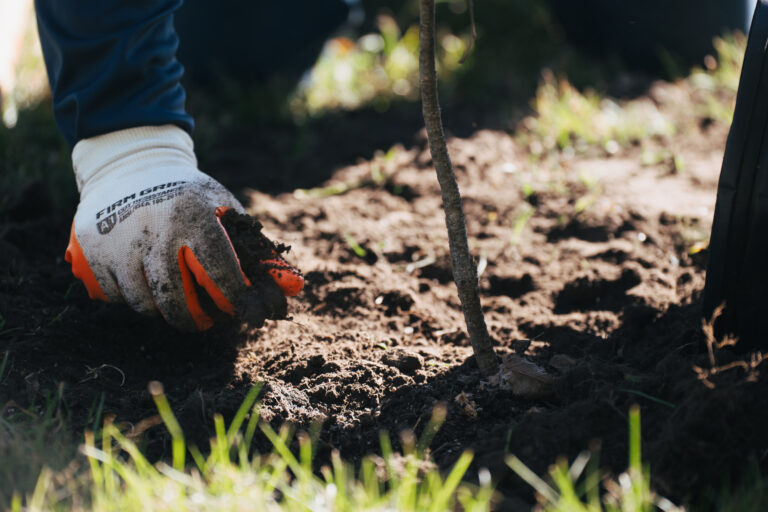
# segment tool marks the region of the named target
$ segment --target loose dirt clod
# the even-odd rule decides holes
[[[275,244],[262,233],[262,223],[246,214],[242,214],[230,209],[221,217],[221,221],[229,236],[242,268],[252,285],[240,300],[238,310],[246,323],[261,327],[266,319],[278,320],[287,318],[287,303],[285,295],[269,273],[273,266],[266,262],[283,253],[290,251],[290,247],[283,244]]]
[[[419,354],[403,349],[396,348],[386,351],[382,357],[382,362],[390,366],[395,367],[405,374],[411,374],[423,367],[423,359]]]

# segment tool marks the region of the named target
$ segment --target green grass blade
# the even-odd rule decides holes
[[[244,440],[246,447],[250,448],[252,445],[253,438],[260,419],[259,405],[255,404],[251,409],[251,413],[246,428]]]
[[[423,456],[429,446],[445,420],[447,413],[447,409],[445,404],[438,404],[433,409],[431,417],[427,425],[424,429],[417,444],[417,452],[419,456]]]
[[[313,450],[312,446],[312,442],[308,434],[301,432],[298,434],[298,438],[300,449],[300,461],[305,473],[309,474],[312,470],[312,454]]]
[[[21,497],[17,491],[13,495],[10,508],[11,512],[22,512],[22,501]]]
[[[99,488],[103,485],[104,479],[102,467],[97,460],[91,457],[87,457],[91,472],[92,477],[95,487]],[[85,443],[81,448],[81,453],[85,454],[84,448],[95,450],[95,441],[93,431],[85,431]]]
[[[252,408],[256,400],[261,389],[261,385],[260,383],[254,384],[248,392],[246,396],[235,415],[227,432],[227,437],[230,444],[233,442],[235,436],[240,429],[248,413]]]
[[[174,469],[181,471],[185,465],[185,442],[183,432],[171,409],[161,383],[153,380],[149,385],[149,390],[154,400],[159,413],[167,429],[172,437],[172,451],[173,465]]]
[[[209,472],[209,466],[205,458],[197,446],[191,445],[189,449],[190,454],[198,469],[203,475],[208,476]]]
[[[145,478],[150,478],[158,475],[157,471],[141,452],[135,443],[125,437],[117,428],[112,425],[108,425],[105,429],[109,429],[109,435],[116,440],[122,450],[129,454],[137,470],[138,474]]]
[[[44,510],[44,506],[48,492],[52,482],[52,472],[49,468],[44,467],[41,472],[29,503],[28,511],[35,512]]]
[[[376,466],[374,462],[371,458],[365,458],[362,462],[360,472],[360,479],[365,490],[365,495],[369,502],[376,502],[380,499],[381,491],[382,491],[378,476],[376,473]]]
[[[367,251],[361,246],[359,244],[355,238],[348,232],[344,230],[343,235],[346,242],[357,256],[361,258],[367,258]]]
[[[335,492],[334,501],[334,510],[346,510],[348,507],[348,502],[349,474],[347,465],[342,461],[338,450],[334,449],[331,454],[331,458],[334,492]]]
[[[103,462],[104,488],[107,494],[114,494],[117,484],[114,471],[111,470],[111,466],[105,463],[111,459],[112,455],[111,419],[109,419],[105,424],[102,430],[102,446],[101,451],[104,455],[104,459],[98,459]]]
[[[629,465],[630,469],[638,472],[642,472],[641,440],[641,430],[640,409],[638,405],[634,405],[630,408],[629,415]]]
[[[264,487],[265,494],[271,494],[285,478],[285,471],[288,466],[287,460],[277,456],[277,460],[273,463],[269,477]]]
[[[266,423],[261,423],[260,428],[272,444],[278,454],[288,465],[295,475],[301,475],[304,470],[299,462],[291,452],[284,438],[280,436],[272,429],[270,425]]]
[[[214,416],[215,442],[211,442],[211,456],[215,458],[216,464],[223,467],[230,464],[229,451],[230,446],[222,414],[215,414]]]
[[[562,508],[566,510],[577,512],[584,509],[577,493],[575,483],[567,464],[566,460],[561,460],[550,469],[550,474],[559,494],[559,499],[557,503],[558,508]]]
[[[451,498],[467,471],[472,461],[474,454],[470,451],[464,451],[454,465],[445,481],[437,493],[437,496],[431,496],[433,503],[430,508],[430,512],[438,512],[447,509]]]
[[[103,410],[105,399],[105,394],[103,391],[100,395],[100,398],[93,417],[94,418],[93,423],[92,429],[94,432],[98,431],[98,427],[102,420]]]
[[[393,452],[390,438],[387,432],[383,430],[379,432],[379,440],[382,457],[384,461],[386,469],[387,481],[391,492],[395,494],[399,493],[400,479],[398,474],[394,469],[392,464],[393,456]]]
[[[600,497],[600,478],[599,463],[597,449],[594,449],[590,458],[587,464],[586,473],[584,484],[587,501],[590,512],[601,512]]]
[[[556,504],[559,500],[559,494],[553,489],[543,480],[526,466],[520,459],[513,455],[509,455],[505,460],[506,464],[521,478],[534,488],[548,503]]]

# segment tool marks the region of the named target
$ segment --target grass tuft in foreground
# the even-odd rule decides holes
[[[666,499],[654,493],[650,486],[650,471],[647,464],[643,464],[641,456],[641,440],[640,411],[638,406],[633,406],[629,413],[629,468],[615,479],[605,478],[600,474],[595,457],[588,451],[581,453],[570,466],[564,458],[550,468],[550,476],[552,484],[546,482],[532,471],[519,459],[511,454],[507,459],[507,464],[536,491],[541,507],[548,512],[600,512],[604,510],[610,512],[649,512],[660,510],[667,512],[684,511]],[[601,482],[604,492],[601,497]]]
[[[151,383],[150,389],[161,417],[172,438],[172,463],[151,464],[141,452],[133,435],[122,431],[110,422],[105,423],[99,443],[92,432],[87,432],[80,452],[87,458],[88,470],[76,477],[63,478],[47,469],[42,470],[34,491],[24,498],[16,495],[11,506],[12,511],[59,510],[91,511],[210,510],[351,511],[376,510],[437,511],[461,509],[468,512],[489,510],[493,492],[487,472],[480,477],[481,487],[471,486],[462,481],[473,457],[469,451],[462,454],[447,475],[442,475],[430,461],[425,448],[445,417],[445,410],[437,407],[421,441],[403,442],[404,455],[393,454],[388,436],[381,435],[382,455],[365,457],[358,472],[335,452],[329,465],[322,466],[317,474],[313,469],[313,444],[308,434],[297,434],[298,456],[289,448],[294,437],[290,428],[282,428],[278,433],[265,423],[260,423],[256,399],[260,388],[252,388],[228,427],[220,415],[215,416],[215,437],[211,440],[210,455],[204,456],[195,446],[188,446],[159,383]],[[268,455],[250,454],[249,449],[259,429],[274,448]],[[187,465],[186,454],[191,456],[193,463]]]
[[[64,387],[60,387],[54,392],[42,393],[36,402],[22,408],[12,400],[6,400],[0,395],[0,510],[5,510],[11,501],[14,490],[33,488],[43,467],[54,468],[62,474],[69,471],[68,465],[76,454],[76,445],[67,427],[69,422],[67,411],[62,399]],[[0,384],[13,362],[6,352],[0,363]]]

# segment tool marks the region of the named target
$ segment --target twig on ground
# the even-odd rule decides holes
[[[713,389],[717,386],[710,379],[715,376],[736,368],[742,369],[745,373],[747,382],[756,382],[758,377],[758,367],[768,359],[768,352],[755,352],[750,354],[748,359],[734,361],[721,365],[717,365],[717,351],[729,346],[733,346],[738,343],[738,339],[730,335],[726,335],[719,341],[715,335],[714,324],[724,311],[725,305],[724,303],[715,309],[710,320],[702,320],[702,331],[705,335],[710,367],[706,368],[694,365],[693,369],[706,388]]]

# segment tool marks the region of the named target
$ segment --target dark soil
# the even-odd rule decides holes
[[[573,457],[599,439],[601,465],[617,474],[627,463],[627,414],[632,403],[642,406],[644,459],[650,463],[656,489],[674,500],[703,496],[705,489],[718,489],[725,478],[739,479],[753,460],[765,470],[768,439],[768,378],[760,366],[740,365],[704,380],[710,365],[699,318],[705,256],[693,243],[708,234],[727,126],[717,124],[650,143],[673,148],[687,163],[685,172],[671,174],[662,166],[641,166],[640,147],[613,156],[551,157],[536,161],[505,132],[481,129],[449,143],[464,199],[472,252],[484,269],[480,281],[484,311],[499,354],[520,353],[554,376],[553,395],[531,401],[487,385],[473,359],[451,275],[439,190],[422,132],[407,132],[390,153],[339,166],[326,184],[343,182],[363,184],[345,194],[320,197],[302,193],[273,195],[236,190],[250,200],[250,213],[262,223],[267,236],[292,244],[291,260],[305,271],[306,289],[287,303],[291,320],[268,321],[260,330],[231,324],[196,335],[175,332],[159,320],[140,317],[124,307],[91,302],[63,259],[70,215],[7,219],[0,229],[0,310],[7,324],[0,330],[0,351],[9,353],[9,364],[0,384],[0,396],[7,409],[39,404],[43,393],[64,383],[63,405],[75,430],[92,426],[97,403],[127,427],[156,413],[146,383],[161,380],[190,441],[205,447],[213,431],[213,413],[231,417],[252,384],[262,382],[262,418],[278,426],[288,421],[304,429],[320,421],[318,460],[324,461],[332,447],[352,461],[378,449],[379,431],[422,430],[437,402],[447,404],[448,418],[432,444],[432,456],[446,468],[467,448],[476,451],[475,468],[489,467],[504,498],[500,509],[533,502],[532,492],[505,467],[504,456],[511,451],[541,474],[560,456]],[[156,458],[170,453],[169,439],[161,426],[145,433],[147,450]],[[313,169],[288,161],[280,168],[280,182],[299,181]],[[207,168],[227,185],[249,181],[244,170],[234,179],[221,169]],[[716,364],[732,363],[742,356],[716,350]],[[463,392],[475,403],[475,414],[455,399]],[[257,159],[246,142],[240,149],[247,161]],[[583,175],[593,176],[600,187],[586,187]],[[521,229],[514,228],[531,208],[535,211]],[[374,174],[387,176],[383,184],[369,178]],[[328,160],[336,148],[328,146],[322,158]],[[368,128],[387,124],[373,117]]]

